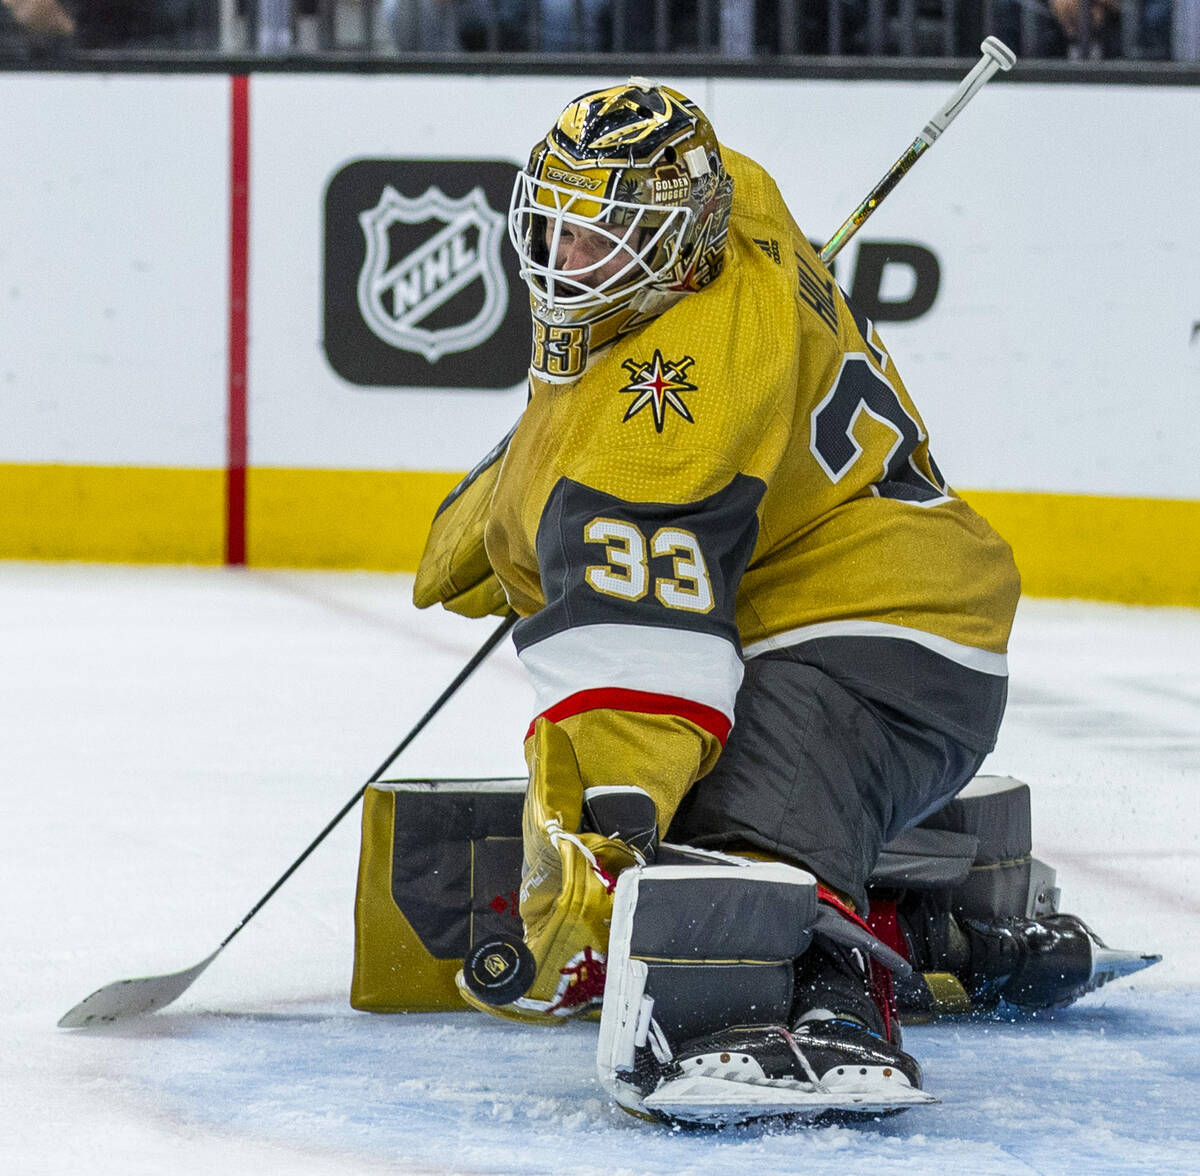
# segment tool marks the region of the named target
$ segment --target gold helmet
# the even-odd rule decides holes
[[[577,379],[599,352],[668,308],[684,294],[701,289],[720,273],[732,199],[732,181],[724,169],[716,136],[706,117],[690,100],[674,90],[635,78],[624,84],[584,94],[567,106],[517,177],[509,212],[509,235],[520,259],[520,272],[530,290],[535,332],[531,372],[542,379],[560,383]]]

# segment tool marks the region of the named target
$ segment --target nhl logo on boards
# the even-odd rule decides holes
[[[325,202],[325,353],[333,370],[352,383],[370,386],[508,388],[523,382],[528,359],[529,311],[514,259],[503,253],[504,214],[515,166],[497,161],[354,160],[330,179]]]
[[[623,417],[623,421],[628,421],[649,406],[656,431],[661,434],[664,428],[668,408],[688,422],[694,424],[694,419],[683,397],[682,393],[698,391],[697,386],[685,378],[694,361],[689,355],[674,361],[665,360],[657,348],[648,363],[628,358],[621,363],[632,379],[619,391],[634,396]]]
[[[388,184],[375,207],[359,214],[367,248],[358,284],[358,306],[366,323],[379,339],[396,347],[421,353],[432,363],[446,354],[471,349],[490,337],[507,311],[508,293],[499,257],[504,219],[488,206],[485,194],[477,187],[461,200],[452,200],[434,186],[412,201]],[[429,328],[434,312],[451,301],[458,292],[477,280],[483,287],[483,299],[477,311],[466,320]],[[407,254],[398,258],[390,257],[389,228],[395,225],[428,225],[435,230]]]

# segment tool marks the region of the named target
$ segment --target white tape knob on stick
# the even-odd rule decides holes
[[[1016,61],[1016,55],[1010,48],[999,39],[993,36],[989,36],[980,44],[981,51],[996,61],[1000,70],[1007,71],[1011,69]]]
[[[963,80],[953,94],[881,180],[820,250],[820,258],[826,265],[832,261],[924,153],[929,150],[935,141],[962,109],[998,70],[1009,70],[1015,62],[1015,54],[997,38],[989,37],[980,45],[984,55]]]
[[[1016,54],[998,38],[989,36],[981,44],[982,57],[945,104],[930,120],[925,126],[920,136],[930,147],[972,98],[997,72],[1010,70],[1016,62]]]

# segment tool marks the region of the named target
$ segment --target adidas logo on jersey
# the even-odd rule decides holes
[[[767,239],[753,238],[754,242],[763,253],[770,258],[778,265],[782,265],[779,241],[774,239]]]

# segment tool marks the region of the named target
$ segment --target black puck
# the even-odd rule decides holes
[[[463,975],[466,986],[474,996],[489,1005],[501,1005],[511,1003],[525,994],[531,986],[536,974],[536,961],[523,940],[517,936],[503,933],[488,938],[475,945],[463,961]]]

